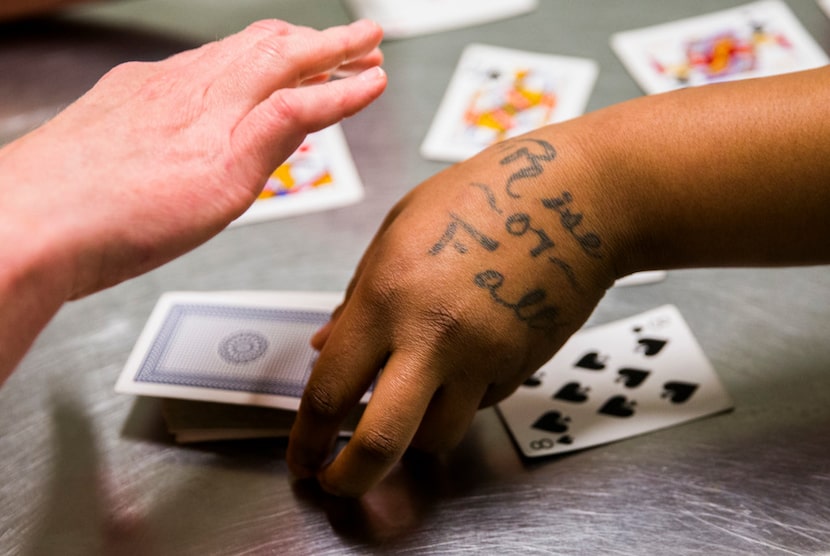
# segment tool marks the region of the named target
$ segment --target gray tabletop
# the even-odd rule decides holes
[[[0,554],[341,554],[345,553],[658,554],[815,554],[830,552],[830,270],[826,267],[786,269],[729,269],[674,271],[660,284],[610,290],[592,317],[593,324],[620,318],[667,303],[678,306],[736,402],[733,412],[571,455],[530,462],[522,460],[493,409],[480,411],[459,448],[440,461],[411,455],[365,500],[333,500],[308,486],[293,483],[284,464],[285,442],[272,440],[179,447],[165,434],[157,400],[114,394],[113,383],[159,295],[168,290],[262,289],[342,290],[383,215],[404,192],[445,165],[423,160],[417,151],[464,45],[475,42],[596,59],[601,72],[587,109],[594,109],[643,94],[608,47],[610,33],[738,5],[726,0],[640,0],[635,2],[542,0],[536,13],[491,24],[384,44],[390,89],[376,104],[343,125],[366,190],[364,202],[345,208],[228,230],[195,251],[154,272],[63,308],[0,393]],[[320,27],[347,22],[350,15],[337,0],[136,0],[76,9],[58,19],[0,26],[0,144],[17,137],[78,96],[112,65],[126,59],[155,59],[236,31],[255,19],[271,16]],[[789,0],[790,7],[824,48],[830,51],[830,22],[812,0]]]

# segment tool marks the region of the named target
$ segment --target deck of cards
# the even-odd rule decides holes
[[[316,356],[309,343],[314,332],[329,320],[331,313],[342,298],[342,294],[315,292],[168,292],[160,298],[128,359],[115,387],[117,392],[164,398],[164,416],[170,432],[181,442],[287,436]],[[353,417],[344,425],[343,434],[348,435],[353,431],[357,419]]]
[[[779,0],[764,0],[726,10],[642,29],[617,33],[611,37],[611,45],[634,78],[646,93],[653,94],[687,87],[740,79],[767,76],[819,67],[828,64],[828,56],[803,27],[785,3]]]

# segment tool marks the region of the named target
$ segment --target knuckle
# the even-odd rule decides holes
[[[256,32],[260,32],[281,36],[289,33],[296,28],[291,24],[281,20],[275,19],[264,19],[251,23],[246,29]]]
[[[425,308],[422,313],[422,321],[424,325],[435,337],[444,339],[451,342],[459,336],[465,329],[467,320],[462,310],[456,307],[443,304],[436,304]]]
[[[394,433],[394,429],[390,430],[382,427],[375,427],[363,433],[352,440],[360,454],[370,461],[376,462],[383,466],[391,465],[397,461],[405,449],[405,445],[401,440],[399,435]]]
[[[333,389],[321,384],[309,384],[306,388],[303,398],[303,410],[309,414],[313,419],[321,421],[329,421],[338,419],[344,414],[343,405],[335,395]]]

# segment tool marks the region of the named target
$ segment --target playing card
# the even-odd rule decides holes
[[[830,0],[817,0],[819,5],[825,13],[826,14],[830,17]]]
[[[777,0],[764,0],[734,8],[666,24],[614,34],[611,39],[611,45],[633,77],[647,93],[659,93],[690,86],[791,72],[822,66],[828,63],[827,55],[803,27],[784,2]]]
[[[234,221],[231,225],[245,224],[316,211],[320,211],[355,203],[363,198],[363,187],[341,128],[335,125],[318,132],[309,134],[299,148],[280,166],[272,173],[258,198],[246,212]]]
[[[397,39],[481,24],[518,15],[532,11],[537,7],[538,0],[346,0],[346,4],[355,17],[371,19],[379,23],[383,29],[385,39]]]
[[[316,352],[309,344],[312,334],[328,321],[333,310],[342,298],[341,294],[300,292],[215,292],[211,293],[169,292],[160,298],[128,359],[116,385],[116,392],[162,397],[264,406],[296,410],[316,358]]]
[[[421,153],[425,158],[453,162],[469,158],[493,143],[525,133],[551,123],[563,121],[582,114],[597,77],[598,66],[593,60],[528,52],[472,43],[463,52],[447,90],[421,148]]]
[[[671,426],[730,409],[733,403],[678,310],[668,305],[629,318],[577,332],[554,357],[521,386],[514,394],[498,404],[498,410],[522,453],[529,458],[586,448]]]

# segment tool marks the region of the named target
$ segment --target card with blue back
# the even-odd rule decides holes
[[[133,350],[116,385],[117,392],[151,396],[254,405],[296,410],[317,355],[309,343],[313,333],[328,321],[332,312],[342,298],[342,294],[299,292],[170,292],[160,298]]]

